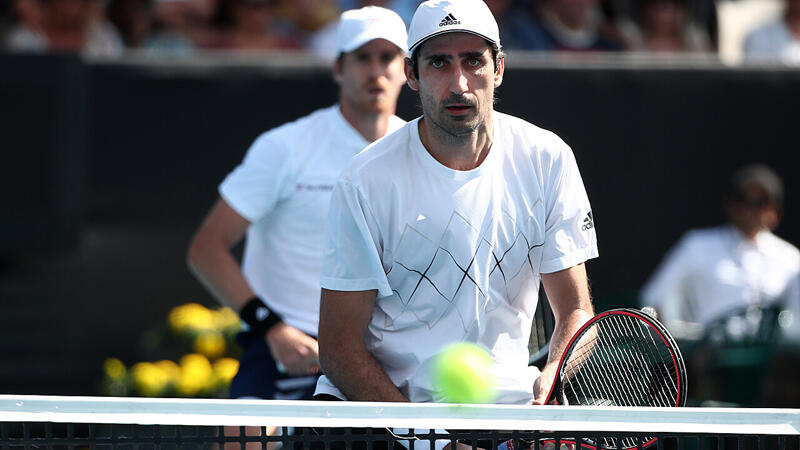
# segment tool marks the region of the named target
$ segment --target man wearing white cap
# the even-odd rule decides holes
[[[197,277],[216,298],[239,311],[246,330],[237,337],[243,348],[239,371],[231,384],[232,398],[296,399],[312,397],[319,370],[317,336],[321,262],[324,245],[324,228],[330,196],[337,177],[349,159],[372,142],[403,126],[405,122],[394,115],[397,99],[404,82],[403,59],[406,53],[406,28],[401,18],[390,10],[376,6],[343,12],[336,37],[338,57],[333,66],[334,77],[339,86],[339,100],[337,104],[271,130],[258,137],[249,149],[242,163],[231,172],[219,186],[219,198],[195,234],[188,252],[188,262]],[[241,268],[231,252],[233,248],[246,234],[247,238]]]
[[[431,365],[445,346],[460,341],[473,342],[493,355],[497,403],[529,404],[543,401],[553,379],[557,361],[572,334],[593,314],[584,262],[598,255],[591,208],[571,149],[554,134],[522,120],[493,110],[494,92],[503,79],[504,65],[497,24],[487,6],[480,0],[424,1],[416,11],[409,29],[409,52],[405,69],[408,85],[420,93],[423,115],[353,158],[334,188],[328,223],[328,242],[323,264],[319,336],[321,362],[324,373],[317,384],[317,395],[362,401],[448,401],[432,382]],[[528,342],[541,280],[556,316],[550,359],[542,373],[529,365]]]

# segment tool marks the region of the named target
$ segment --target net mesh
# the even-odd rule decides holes
[[[462,448],[507,449],[550,449],[581,448],[726,449],[798,449],[800,442],[800,410],[777,409],[751,410],[719,408],[639,408],[605,407],[397,404],[342,402],[241,401],[222,400],[218,401],[51,397],[0,396],[0,449],[104,449],[229,449],[233,450],[282,449],[441,449],[456,443]]]

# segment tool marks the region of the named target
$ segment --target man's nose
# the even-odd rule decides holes
[[[466,75],[462,69],[459,67],[453,71],[450,87],[450,92],[457,94],[462,94],[468,91],[468,83]]]
[[[377,79],[385,73],[387,66],[386,64],[382,62],[380,58],[373,58],[370,60],[369,73],[373,79]]]

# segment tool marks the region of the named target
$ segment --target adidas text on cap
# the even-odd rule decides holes
[[[404,52],[407,52],[407,34],[405,24],[398,14],[388,9],[375,6],[369,6],[358,9],[350,10],[343,12],[337,27],[335,41],[337,54],[352,52],[373,39],[384,39],[394,44]]]
[[[429,38],[448,32],[464,32],[477,35],[500,47],[499,28],[493,15],[483,0],[429,0],[419,5],[412,19],[408,34],[408,49],[412,54],[418,46]]]

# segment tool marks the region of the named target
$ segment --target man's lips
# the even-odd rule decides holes
[[[472,106],[464,104],[457,104],[453,105],[449,105],[445,107],[450,114],[464,114],[472,108]]]

